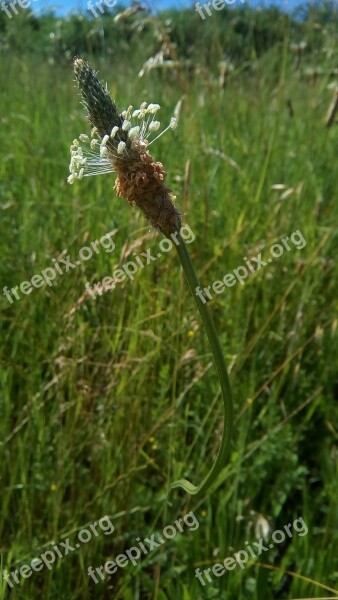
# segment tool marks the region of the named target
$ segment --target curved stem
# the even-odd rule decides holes
[[[177,237],[178,244],[176,247],[190,290],[195,300],[204,326],[206,331],[216,367],[221,387],[224,407],[224,425],[220,447],[215,462],[207,475],[200,485],[196,486],[184,478],[175,482],[171,485],[171,489],[179,487],[183,488],[186,492],[193,495],[203,493],[213,484],[222,469],[226,464],[232,438],[233,422],[233,410],[231,390],[229,378],[220,342],[209,310],[206,301],[204,302],[196,293],[197,288],[201,289],[188,252],[181,235],[178,232]]]

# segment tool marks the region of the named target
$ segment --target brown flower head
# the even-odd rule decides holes
[[[148,137],[159,129],[161,123],[154,118],[160,106],[143,102],[137,111],[131,106],[120,114],[107,90],[97,78],[87,62],[78,57],[74,61],[74,72],[92,128],[91,139],[83,133],[71,145],[71,155],[69,184],[85,176],[116,171],[117,175],[115,187],[118,196],[126,198],[130,204],[138,206],[152,225],[167,236],[180,229],[181,223],[179,212],[173,203],[174,197],[171,191],[164,183],[166,175],[162,164],[155,161],[148,151],[149,142]],[[169,126],[161,133],[156,138],[170,128],[175,128],[176,120],[172,119]],[[83,142],[86,147],[81,147]]]

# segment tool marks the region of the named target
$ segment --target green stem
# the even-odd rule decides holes
[[[188,493],[193,495],[205,493],[214,482],[222,469],[226,464],[232,438],[233,422],[233,409],[230,382],[220,342],[208,307],[196,293],[196,289],[200,286],[186,247],[182,238],[178,232],[177,236],[178,244],[176,247],[190,290],[195,300],[204,326],[207,334],[210,345],[217,370],[222,392],[224,409],[224,425],[220,447],[215,462],[207,475],[200,485],[196,486],[184,478],[172,483],[171,488],[181,487]]]

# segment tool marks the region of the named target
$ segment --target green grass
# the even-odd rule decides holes
[[[11,304],[1,295],[2,334],[1,375],[1,503],[0,520],[2,567],[12,570],[45,552],[50,541],[59,542],[107,514],[114,517],[115,532],[110,536],[98,535],[62,560],[14,586],[10,593],[2,581],[1,600],[117,598],[264,600],[331,597],[338,588],[337,536],[337,370],[337,219],[336,126],[325,128],[324,117],[331,97],[325,76],[312,83],[298,76],[286,39],[253,63],[249,72],[236,66],[224,91],[218,87],[216,70],[179,80],[153,72],[144,79],[136,79],[141,64],[125,55],[112,71],[111,61],[100,61],[100,74],[109,81],[120,108],[146,100],[160,103],[162,125],[169,121],[174,104],[185,94],[178,130],[162,137],[151,149],[155,157],[163,162],[183,216],[197,238],[188,247],[202,284],[208,286],[243,263],[243,256],[268,255],[270,246],[299,228],[307,242],[302,250],[293,249],[251,277],[218,295],[209,303],[231,373],[236,421],[230,462],[209,495],[196,499],[168,486],[182,476],[198,484],[210,469],[220,442],[223,407],[208,344],[174,249],[98,300],[83,297],[86,282],[103,281],[128,251],[157,253],[161,235],[151,231],[138,212],[114,196],[114,175],[91,178],[69,187],[66,182],[71,140],[88,129],[73,84],[70,64],[50,65],[33,57],[1,56],[1,72],[7,87],[1,93],[1,286],[13,287],[45,269],[65,248],[75,260],[81,247],[116,228],[114,253],[102,252],[55,281],[55,286],[38,289]],[[207,568],[251,543],[263,515],[273,531],[302,516],[309,533],[274,547],[244,569],[236,568],[203,589],[195,576],[195,567]],[[133,568],[126,567],[96,586],[87,575],[88,565],[96,567],[164,527],[192,510],[201,524],[196,531],[183,531]],[[217,155],[204,152],[209,146],[238,162],[238,170]],[[293,189],[286,198],[270,188],[277,183]],[[294,117],[288,115],[287,100],[292,101]]]

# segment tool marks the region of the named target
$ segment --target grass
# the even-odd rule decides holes
[[[1,600],[118,598],[263,600],[338,597],[336,420],[337,293],[337,233],[336,126],[325,128],[324,119],[330,97],[325,76],[311,84],[297,73],[286,41],[252,62],[252,71],[234,70],[225,89],[219,89],[215,72],[176,81],[173,74],[135,78],[141,65],[125,56],[112,70],[111,61],[100,61],[100,74],[110,83],[120,108],[147,100],[161,103],[163,124],[168,121],[175,103],[185,94],[177,133],[164,136],[153,147],[153,154],[164,164],[184,219],[196,236],[189,249],[202,284],[208,286],[243,263],[243,257],[268,253],[270,245],[299,229],[307,241],[303,250],[294,249],[240,284],[214,295],[210,305],[228,364],[234,396],[236,425],[230,461],[210,493],[198,499],[168,488],[174,480],[184,476],[197,484],[206,475],[217,453],[221,435],[222,411],[219,387],[208,344],[174,251],[167,253],[113,291],[95,299],[83,298],[86,282],[102,281],[132,251],[157,253],[161,235],[149,230],[141,216],[113,194],[114,176],[93,177],[71,187],[66,184],[70,142],[87,128],[74,89],[70,65],[47,64],[34,57],[1,56],[1,71],[7,86],[1,93],[1,228],[1,284],[11,288],[47,268],[63,249],[75,260],[81,247],[116,228],[114,253],[102,252],[47,286],[10,304],[2,294],[0,303],[2,317],[1,382],[1,503],[0,520],[2,567],[11,571],[45,552],[50,541],[76,540],[77,530],[109,514],[116,528],[111,536],[100,535],[56,563],[53,569],[42,569],[9,590],[2,580]],[[307,536],[294,536],[241,569],[237,568],[203,588],[195,576],[196,567],[207,568],[251,543],[266,518],[273,532],[301,516],[309,527]],[[87,574],[88,565],[96,567],[164,527],[191,510],[201,523],[196,531],[185,530],[133,567],[126,567],[96,586]],[[237,161],[237,169],[220,156],[204,152],[209,147]],[[290,195],[271,189],[274,184],[284,184]],[[289,117],[286,100],[291,100],[295,116]]]

